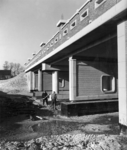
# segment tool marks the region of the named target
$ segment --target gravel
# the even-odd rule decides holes
[[[5,141],[1,141],[0,146],[1,149],[4,150],[42,150],[121,150],[121,146],[115,136],[107,135],[101,135],[87,134],[82,133],[78,134],[69,134],[57,135],[53,135],[50,137],[42,137],[28,141],[22,142],[21,140],[20,142],[14,141],[7,142]]]

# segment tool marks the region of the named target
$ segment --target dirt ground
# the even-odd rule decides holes
[[[3,119],[2,121],[0,117],[0,142],[1,144],[3,140],[4,141],[8,144],[8,142],[15,141],[27,141],[35,139],[42,137],[45,137],[58,136],[62,138],[61,135],[67,135],[65,134],[77,136],[78,135],[83,134],[86,136],[90,135],[97,136],[97,137],[102,136],[103,140],[110,139],[110,141],[115,141],[119,143],[121,145],[120,150],[127,150],[127,137],[120,136],[120,131],[118,121],[119,120],[118,115],[119,117],[118,112],[103,114],[89,115],[74,117],[69,117],[61,116],[60,113],[60,105],[57,106],[57,110],[53,111],[49,106],[38,107],[34,101],[33,103],[33,98],[29,97],[31,96],[27,91],[27,86],[25,74],[22,74],[15,78],[16,79],[11,79],[7,81],[1,81],[0,84],[0,114],[4,115]],[[111,147],[113,148],[109,148],[109,144],[107,144],[109,150],[118,149],[114,146]],[[4,107],[4,102],[5,102],[7,106],[7,110],[5,111],[3,105]],[[33,105],[28,105],[30,104],[25,102],[28,100],[31,101]],[[103,142],[102,150],[108,150],[103,146],[105,145]],[[7,113],[7,115],[3,114],[2,113],[2,111]],[[37,116],[41,117],[41,119],[40,120]],[[100,150],[97,147],[96,150]],[[6,97],[7,99],[4,98]]]
[[[20,115],[9,118],[4,121],[0,124],[0,139],[13,140],[28,140],[42,136],[58,135],[66,133],[79,132],[77,133],[83,132],[89,134],[102,134],[119,135],[120,132],[118,122],[118,113],[101,114],[95,115],[91,115],[79,117],[69,117],[69,118],[58,115],[55,116],[52,110],[44,108],[42,108],[36,112],[36,116],[41,116],[42,120],[35,118],[35,120],[31,120],[29,115]]]
[[[58,111],[59,110],[54,111],[48,106],[47,108],[46,106],[38,108],[37,104],[35,108],[35,113],[33,117],[33,119],[31,119],[30,114],[24,114],[13,116],[9,118],[7,118],[2,122],[0,124],[0,141],[26,141],[44,136],[58,135],[67,134],[81,134],[79,133],[98,135],[109,135],[114,136],[121,145],[123,150],[127,150],[127,139],[126,137],[118,136],[120,135],[120,131],[118,123],[118,112],[103,114],[90,115],[77,117],[69,117],[61,116]],[[41,119],[37,118],[37,116],[39,116],[43,118]],[[58,110],[60,107],[61,106],[57,106]]]

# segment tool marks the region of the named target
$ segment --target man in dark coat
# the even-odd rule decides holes
[[[49,96],[46,91],[42,93],[42,94],[43,106],[46,102],[46,105],[48,105],[48,98]]]
[[[56,105],[57,95],[54,90],[51,95],[52,105],[53,109],[55,110],[56,109]]]

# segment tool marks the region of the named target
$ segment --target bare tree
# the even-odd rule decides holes
[[[14,63],[12,62],[10,63],[9,64],[9,70],[13,70],[12,69],[14,65]]]
[[[7,61],[5,61],[3,65],[3,69],[6,70],[10,70],[9,67],[9,62]]]
[[[11,72],[12,76],[16,76],[22,72],[24,71],[24,67],[23,66],[22,67],[20,63],[16,63],[10,62],[10,63],[7,61],[6,60],[3,66],[3,69],[6,70],[11,70]]]

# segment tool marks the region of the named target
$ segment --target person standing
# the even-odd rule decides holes
[[[45,95],[43,90],[42,94],[41,105],[43,105],[43,102]]]
[[[49,96],[46,91],[42,93],[42,95],[43,105],[45,105],[45,102],[47,106],[48,104],[48,98]]]
[[[52,105],[53,109],[55,110],[56,109],[56,105],[57,95],[54,90],[51,95]]]

